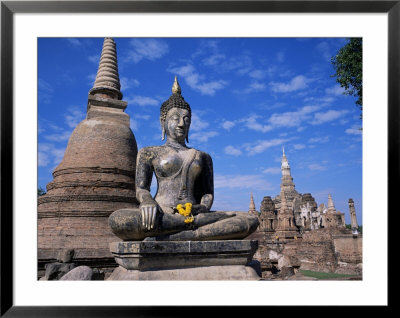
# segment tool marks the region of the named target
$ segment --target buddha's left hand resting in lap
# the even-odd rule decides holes
[[[138,153],[136,171],[136,195],[140,205],[138,209],[121,209],[112,213],[109,218],[109,224],[114,234],[125,241],[148,240],[209,240],[242,239],[255,231],[259,223],[258,218],[242,212],[211,211],[214,196],[212,159],[207,153],[187,147],[185,141],[188,141],[189,128],[191,123],[191,110],[189,105],[183,98],[176,77],[172,89],[172,96],[162,104],[160,112],[160,119],[163,141],[166,137],[165,145],[142,148]],[[152,197],[150,190],[153,172],[156,177],[158,186],[156,196]]]

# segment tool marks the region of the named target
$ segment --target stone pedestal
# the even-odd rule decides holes
[[[223,241],[140,241],[116,242],[110,243],[110,250],[119,266],[111,275],[107,280],[259,280],[260,276],[256,272],[250,265],[254,254],[258,247],[258,241],[242,240],[227,240]]]

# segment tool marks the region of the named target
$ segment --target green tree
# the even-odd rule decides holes
[[[41,187],[39,187],[38,190],[38,197],[43,195],[46,194],[45,190]]]
[[[344,94],[357,97],[356,104],[362,112],[363,103],[362,98],[362,38],[350,38],[347,44],[342,47],[335,56],[331,58],[331,61],[335,70],[333,77],[336,77],[336,80],[345,90]]]

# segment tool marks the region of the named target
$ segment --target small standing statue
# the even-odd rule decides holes
[[[242,239],[255,231],[259,224],[258,218],[241,212],[211,211],[214,195],[212,159],[209,154],[187,146],[191,116],[191,108],[181,95],[181,89],[175,76],[171,97],[162,104],[160,111],[160,119],[162,134],[162,140],[167,139],[163,146],[153,146],[142,148],[138,153],[136,169],[136,195],[140,205],[138,209],[121,209],[112,213],[109,218],[109,224],[114,234],[125,241],[150,240],[169,240],[173,241],[190,240],[217,240]],[[157,179],[158,189],[155,197],[151,197],[150,188],[153,172]]]

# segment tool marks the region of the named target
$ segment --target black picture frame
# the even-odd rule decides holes
[[[145,317],[173,317],[203,314],[204,310],[209,311],[210,307],[159,307],[118,307],[112,306],[78,307],[72,306],[60,307],[44,306],[30,307],[14,306],[13,299],[13,239],[13,130],[13,13],[109,13],[132,12],[174,13],[205,12],[240,12],[253,13],[258,12],[281,13],[388,13],[388,19],[388,168],[388,208],[394,208],[394,201],[397,196],[395,192],[399,185],[399,139],[400,73],[400,1],[320,1],[185,1],[1,1],[1,149],[1,269],[1,316],[8,317]],[[232,311],[217,312],[222,315],[233,314],[246,314],[236,308]],[[306,309],[291,306],[290,311],[297,314],[308,311]],[[388,228],[395,222],[388,222]],[[384,309],[390,308],[389,298],[388,305]],[[211,311],[216,314],[215,307]],[[391,281],[387,277],[389,286]]]

